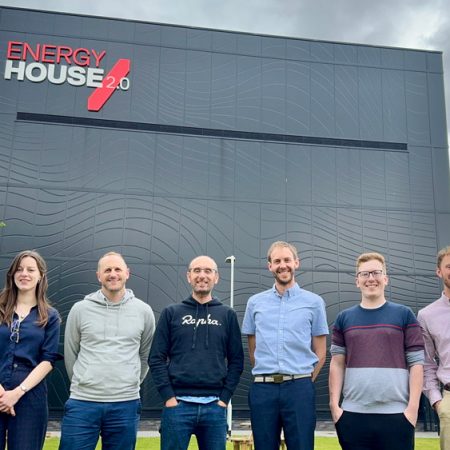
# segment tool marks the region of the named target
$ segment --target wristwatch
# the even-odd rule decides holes
[[[21,385],[19,386],[21,390],[25,393],[27,393],[29,389],[23,384],[19,384]]]

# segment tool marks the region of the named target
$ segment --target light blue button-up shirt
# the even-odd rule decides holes
[[[325,308],[325,303],[321,297],[309,291],[301,289],[297,283],[293,287],[286,290],[281,297],[275,286],[268,290],[250,297],[248,301],[242,327],[242,334],[256,335],[255,365],[252,371],[252,375],[271,374],[308,374],[313,372],[315,364],[319,361],[316,355],[312,350],[312,336],[320,336],[329,334]]]

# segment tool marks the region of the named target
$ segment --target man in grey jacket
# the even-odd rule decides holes
[[[62,424],[60,450],[95,450],[100,433],[102,437],[102,449],[107,450],[131,450],[135,448],[137,432],[140,415],[140,386],[148,371],[148,356],[155,328],[155,320],[151,307],[135,297],[131,289],[126,289],[125,284],[129,277],[129,270],[122,256],[114,252],[110,252],[101,257],[98,263],[97,277],[101,285],[101,289],[94,293],[88,295],[81,301],[74,304],[67,318],[64,345],[66,371],[71,381],[70,396],[65,406]]]

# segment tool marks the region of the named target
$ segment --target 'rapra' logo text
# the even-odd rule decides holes
[[[85,86],[95,89],[88,98],[87,107],[88,111],[99,111],[116,90],[126,91],[130,88],[129,73],[131,64],[129,59],[118,59],[106,76],[101,63],[106,54],[105,50],[99,51],[92,49],[37,43],[33,44],[17,41],[9,41],[7,47],[6,61],[4,74],[4,78],[8,80],[15,79],[19,81],[28,81],[38,83],[45,80],[56,85],[68,84],[76,87]]]
[[[221,325],[217,319],[211,319],[210,314],[208,314],[207,318],[200,318],[196,320],[192,315],[187,315],[182,317],[182,325],[195,325],[196,327],[200,325],[212,325],[219,326]]]

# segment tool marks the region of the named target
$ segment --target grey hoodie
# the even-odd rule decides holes
[[[109,302],[100,290],[88,295],[81,301],[74,304],[67,318],[64,345],[65,366],[71,382],[70,397],[74,399],[101,402],[112,402],[139,399],[139,388],[148,371],[147,360],[155,328],[155,320],[151,307],[135,297],[132,291],[127,289],[124,298],[118,303]]]

